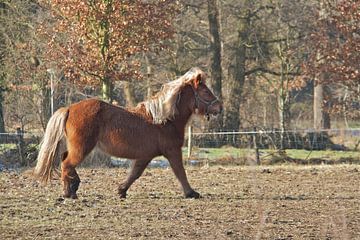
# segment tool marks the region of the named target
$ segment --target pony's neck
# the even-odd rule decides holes
[[[192,98],[192,94],[191,88],[187,87],[184,87],[184,88],[180,94],[180,99],[177,106],[178,110],[173,119],[166,122],[166,125],[171,125],[175,127],[179,136],[183,138],[184,136],[185,131],[185,127],[190,118],[192,114],[191,108],[189,107],[191,103],[190,102]],[[132,108],[127,108],[129,111],[139,115],[140,116],[145,120],[152,123],[153,119],[151,115],[146,110],[144,103],[139,103],[136,107]]]
[[[191,108],[189,107],[191,99],[190,92],[189,93],[188,88],[184,89],[180,96],[180,100],[178,104],[178,111],[175,117],[172,121],[169,121],[169,123],[174,125],[179,135],[183,138],[185,133],[185,127],[189,120],[192,114]]]

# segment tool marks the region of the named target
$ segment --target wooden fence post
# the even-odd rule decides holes
[[[25,144],[24,141],[24,137],[23,132],[19,126],[17,129],[16,127],[17,142],[17,146],[19,154],[20,162],[21,166],[25,166],[26,162],[25,164],[24,148]]]
[[[260,161],[259,150],[257,144],[257,138],[256,133],[257,135],[257,130],[255,126],[253,130],[254,131],[253,136],[253,146],[255,151],[256,159],[256,164],[259,165],[260,165]]]
[[[187,155],[188,159],[189,159],[191,155],[192,151],[192,127],[191,124],[188,128],[188,147],[187,145],[188,151]]]

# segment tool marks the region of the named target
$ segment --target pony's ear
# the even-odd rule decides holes
[[[202,75],[200,74],[198,74],[194,80],[194,88],[197,89],[200,84],[202,84],[203,79],[202,81]]]

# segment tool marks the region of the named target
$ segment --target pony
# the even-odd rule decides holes
[[[115,106],[97,99],[90,98],[59,109],[49,119],[41,144],[34,171],[34,175],[45,183],[51,178],[58,167],[55,160],[58,156],[61,161],[61,178],[63,185],[63,193],[66,198],[77,198],[77,191],[81,180],[75,169],[95,147],[112,156],[131,159],[132,164],[127,177],[119,186],[118,191],[120,198],[126,198],[128,188],[142,175],[144,170],[153,158],[161,155],[167,158],[174,173],[181,185],[186,198],[199,198],[200,194],[193,189],[188,182],[182,159],[182,153],[181,149],[184,143],[185,126],[193,113],[206,116],[220,114],[223,108],[221,102],[209,89],[206,85],[206,76],[204,72],[195,66],[176,80],[164,84],[157,94],[146,101],[139,103],[135,108],[131,109]]]

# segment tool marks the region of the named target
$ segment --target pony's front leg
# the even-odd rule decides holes
[[[127,192],[127,191],[130,187],[135,181],[137,179],[141,176],[148,164],[151,160],[143,160],[137,159],[139,160],[134,160],[132,161],[132,165],[127,178],[123,183],[121,183],[118,189],[118,192],[120,196],[120,198],[126,198]]]
[[[192,189],[187,179],[186,173],[183,165],[181,149],[180,150],[176,150],[168,152],[165,157],[169,160],[170,165],[175,175],[181,184],[186,198],[200,198],[200,194]]]

